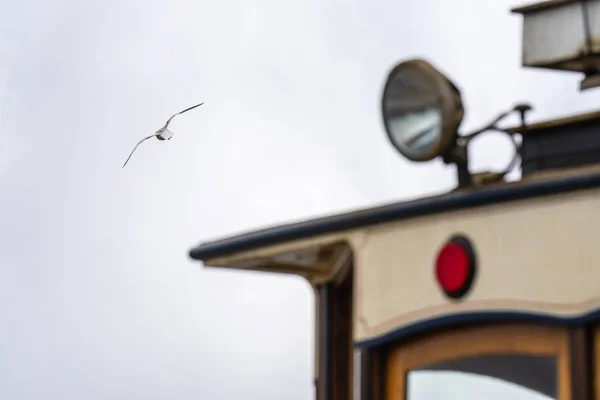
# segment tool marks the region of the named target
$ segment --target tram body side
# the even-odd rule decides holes
[[[578,388],[591,387],[591,358],[600,307],[600,270],[595,266],[596,240],[600,232],[600,168],[594,167],[440,196],[260,231],[208,244],[198,254],[206,250],[205,264],[214,267],[259,270],[301,275],[314,287],[316,303],[316,378],[318,399],[406,399],[409,371],[443,368],[495,377],[558,399],[573,399],[576,382]],[[473,280],[461,296],[448,296],[435,272],[441,251],[457,235],[468,239],[475,259]],[[532,381],[522,380],[532,368],[542,372]],[[587,371],[574,378],[574,367]],[[583,326],[588,327],[583,334],[578,330]]]

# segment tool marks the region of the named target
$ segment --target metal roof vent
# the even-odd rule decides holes
[[[514,131],[522,133],[522,141],[520,151],[522,161],[521,166],[523,177],[543,171],[575,168],[595,164],[600,164],[600,111],[586,114],[529,125],[524,129],[514,129]]]

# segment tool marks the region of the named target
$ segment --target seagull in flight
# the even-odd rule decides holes
[[[174,133],[167,128],[171,122],[176,116],[196,108],[204,104],[204,101],[202,103],[195,105],[177,113],[173,114],[167,121],[163,127],[156,131],[156,133],[144,138],[138,142],[123,165],[123,169],[139,145],[143,142],[155,136],[159,140],[169,140],[173,137]]]

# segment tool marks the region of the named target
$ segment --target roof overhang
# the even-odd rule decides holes
[[[207,258],[202,260],[206,266],[235,269],[289,274],[302,276],[315,285],[333,280],[347,266],[352,256],[351,245],[340,237],[332,237],[328,239],[296,241],[279,245],[212,258]]]
[[[290,224],[255,231],[201,244],[189,251],[191,259],[202,261],[205,266],[293,274],[302,276],[314,283],[331,281],[354,254],[360,251],[360,245],[371,227],[420,217],[533,198],[592,188],[600,187],[600,165],[595,164],[583,167],[540,172],[527,176],[516,182],[503,182],[488,186],[457,190],[441,195],[397,203]],[[567,125],[598,118],[600,113],[591,113],[580,116],[528,125],[525,134],[531,134],[555,125]]]

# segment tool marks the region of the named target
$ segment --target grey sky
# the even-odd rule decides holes
[[[536,106],[535,119],[586,111],[599,104],[600,92],[577,93],[578,76],[520,69],[520,18],[507,13],[515,1],[423,0],[418,2],[313,0],[276,1],[108,0],[102,2],[3,0],[0,49],[0,263],[0,399],[222,399],[245,398],[305,400],[312,397],[313,299],[309,285],[293,277],[207,270],[187,259],[187,250],[200,241],[269,225],[447,190],[454,184],[453,171],[437,162],[421,165],[409,164],[393,151],[381,127],[379,101],[384,78],[394,62],[417,56],[429,59],[460,86],[467,107],[464,129],[477,127],[517,101],[529,100]],[[204,107],[176,119],[171,127],[176,136],[170,142],[147,141],[124,169],[120,167],[138,139],[155,131],[174,110],[205,100]],[[503,167],[509,154],[503,138],[482,139],[474,156],[474,168]]]

